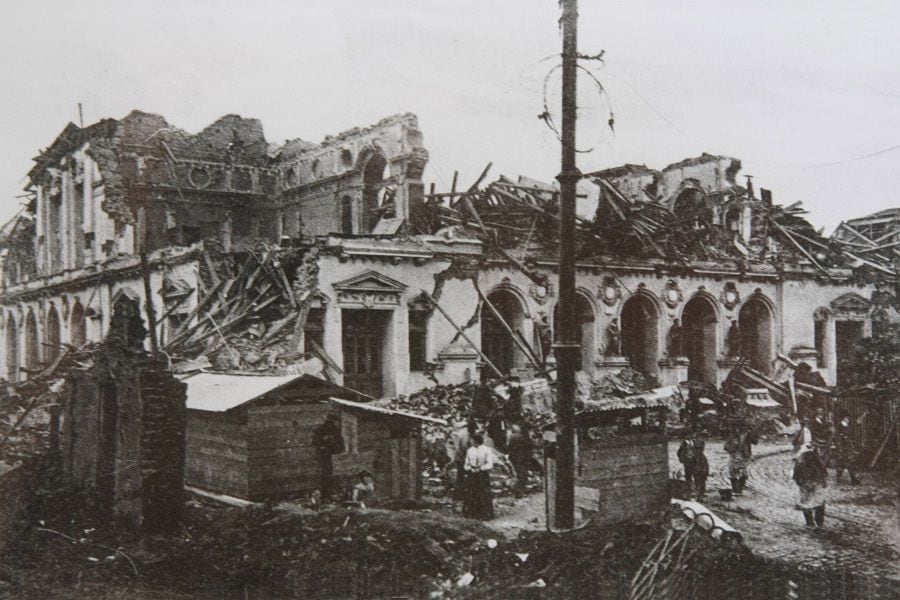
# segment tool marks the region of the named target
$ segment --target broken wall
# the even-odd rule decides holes
[[[74,371],[66,379],[67,393],[60,412],[59,427],[60,466],[64,478],[72,487],[87,490],[96,496],[100,509],[126,526],[151,534],[175,530],[183,507],[184,466],[186,412],[186,386],[132,345],[126,343],[117,335],[111,335],[93,355],[94,363],[91,368]]]

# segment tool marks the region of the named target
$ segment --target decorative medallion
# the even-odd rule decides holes
[[[208,187],[212,179],[208,170],[204,167],[198,167],[191,169],[188,175],[188,179],[192,186],[202,189]]]
[[[554,290],[552,283],[548,282],[542,286],[537,283],[532,283],[529,289],[529,294],[538,304],[543,305],[554,295]]]
[[[599,295],[602,302],[608,306],[612,306],[616,305],[621,297],[621,289],[615,277],[609,276],[604,278],[599,291]]]
[[[734,282],[727,282],[723,291],[720,297],[722,303],[727,310],[733,310],[740,302],[740,295]]]
[[[663,298],[666,305],[671,309],[673,309],[681,303],[683,299],[683,294],[677,281],[670,279],[666,285]]]

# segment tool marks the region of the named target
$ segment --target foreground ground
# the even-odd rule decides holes
[[[437,497],[415,507],[353,508],[333,507],[318,513],[293,503],[245,508],[230,507],[198,497],[189,499],[183,530],[169,538],[132,540],[86,510],[71,511],[84,499],[53,495],[38,497],[21,543],[0,560],[0,598],[146,599],[407,598],[627,598],[632,577],[655,544],[666,536],[671,523],[667,515],[652,515],[647,522],[606,528],[591,525],[563,535],[546,532],[543,493],[538,490],[523,499],[497,498],[497,518],[484,524],[459,517],[455,503]],[[861,486],[830,486],[827,526],[824,531],[807,531],[795,506],[797,491],[791,479],[791,448],[784,442],[767,442],[757,447],[747,494],[726,503],[714,491],[726,484],[726,458],[720,442],[711,441],[706,448],[713,473],[705,503],[740,532],[746,545],[713,544],[705,534],[696,536],[683,564],[662,563],[660,572],[674,573],[671,598],[778,598],[790,588],[800,598],[894,598],[900,581],[896,511],[884,477],[867,473]],[[673,442],[671,450],[673,476],[680,475]]]
[[[835,483],[834,470],[830,468],[826,507],[826,527],[820,530],[805,528],[802,513],[796,509],[798,490],[792,479],[793,462],[792,447],[785,441],[763,443],[756,447],[747,489],[744,495],[727,502],[721,500],[716,492],[717,488],[728,487],[727,458],[721,442],[712,441],[706,447],[711,470],[706,505],[742,533],[745,542],[756,555],[805,567],[848,570],[861,574],[891,578],[900,581],[900,530],[892,485],[884,473],[864,473],[860,485],[850,485],[846,472],[841,483]],[[681,474],[674,446],[670,450],[672,473]]]

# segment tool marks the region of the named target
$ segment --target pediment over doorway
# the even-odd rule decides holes
[[[343,305],[359,305],[367,308],[382,305],[394,306],[399,305],[401,296],[407,286],[402,283],[373,270],[370,270],[331,285],[337,292],[337,302]]]
[[[853,292],[849,292],[840,296],[830,303],[831,307],[836,311],[848,311],[865,312],[869,310],[871,302],[860,295]]]

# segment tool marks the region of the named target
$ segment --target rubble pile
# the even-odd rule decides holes
[[[178,361],[208,361],[213,370],[233,371],[280,372],[301,361],[305,357],[301,349],[306,319],[318,285],[315,269],[317,249],[284,249],[259,243],[254,249],[243,252],[212,257],[208,248],[204,249],[205,259],[200,273],[205,292],[199,295],[199,302],[180,327],[171,333],[163,349]],[[324,350],[316,348],[315,353],[324,354]],[[327,364],[325,356],[318,356]]]
[[[609,374],[600,379],[592,380],[590,394],[593,399],[601,399],[605,397],[624,397],[648,391],[659,387],[658,381],[654,378],[646,376],[631,368],[625,368],[616,373]]]
[[[10,467],[44,456],[51,448],[51,420],[59,405],[64,388],[66,376],[71,370],[88,368],[93,362],[93,349],[89,344],[77,349],[66,346],[52,363],[23,382],[8,384],[0,392],[0,419],[3,423],[0,435],[0,461]]]
[[[444,581],[438,598],[461,598],[496,599],[513,597],[544,598],[627,598],[628,580],[663,530],[655,525],[632,523],[610,528],[591,525],[577,531],[561,534],[545,532],[523,532],[517,539],[501,544],[495,549],[481,553],[473,559],[471,573],[475,577],[465,589],[459,589],[457,581]]]
[[[141,541],[126,539],[85,511],[58,510],[65,498],[59,497],[36,512],[30,530],[6,561],[0,584],[19,593],[18,597],[56,597],[65,587],[78,587],[86,598],[92,590],[127,589],[144,591],[122,597],[159,597],[184,594],[194,598],[349,598],[426,597],[438,581],[466,572],[471,556],[483,550],[485,540],[497,537],[489,528],[470,519],[419,511],[333,509],[316,512],[289,504],[241,509],[190,500],[183,532],[179,536]]]

